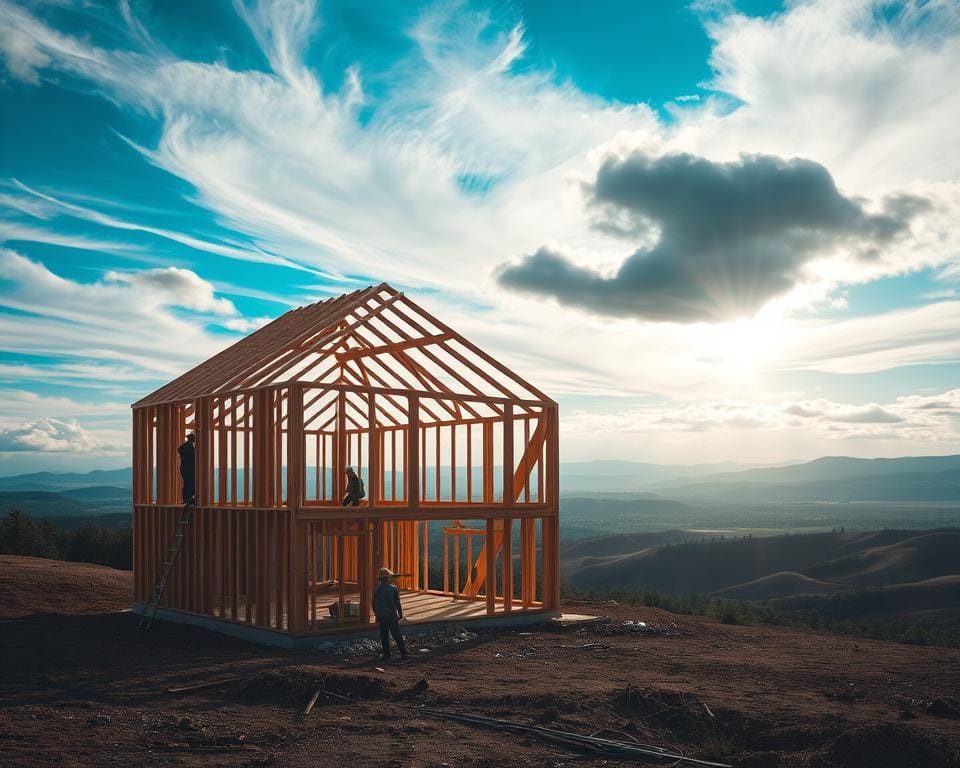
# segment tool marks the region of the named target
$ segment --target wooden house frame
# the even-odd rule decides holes
[[[408,618],[415,621],[462,620],[528,614],[559,609],[558,422],[555,402],[389,285],[382,284],[290,311],[133,405],[134,608],[145,610],[182,510],[177,448],[190,430],[196,433],[196,511],[166,586],[162,606],[168,619],[177,614],[298,636],[362,629],[372,622],[371,598],[379,566],[396,571]],[[365,482],[367,497],[356,507],[342,507],[346,465],[354,466]]]

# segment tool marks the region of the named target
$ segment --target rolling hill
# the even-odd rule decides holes
[[[132,482],[132,469],[128,467],[115,470],[96,470],[86,473],[64,473],[40,472],[0,477],[0,491],[57,491],[69,489],[99,486],[110,486],[129,487]]]
[[[759,600],[797,595],[818,594],[829,594],[855,588],[851,585],[825,582],[791,571],[782,571],[740,584],[713,591],[710,596],[730,599]]]
[[[960,456],[931,456],[888,459],[860,459],[844,457],[826,457],[803,464],[753,469],[661,483],[653,487],[658,494],[687,501],[700,500],[761,503],[879,501],[960,501]]]
[[[931,532],[897,531],[810,534],[747,538],[719,541],[690,541],[678,544],[646,546],[633,552],[618,553],[616,544],[608,540],[581,543],[577,549],[566,548],[562,554],[562,568],[566,581],[579,590],[604,590],[616,587],[680,594],[687,593],[714,594],[727,589],[770,598],[798,594],[798,589],[805,586],[815,593],[824,593],[824,583],[839,582],[838,591],[850,586],[860,587],[912,582],[960,573],[960,532],[955,529]],[[627,539],[621,549],[630,546]]]

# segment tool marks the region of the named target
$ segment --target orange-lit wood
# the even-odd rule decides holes
[[[182,488],[176,449],[190,430],[196,433],[196,511],[165,592],[164,607],[296,634],[369,624],[377,567],[392,567],[404,595],[424,595],[422,620],[429,619],[429,606],[464,605],[468,615],[493,615],[559,607],[558,422],[556,403],[390,286],[382,284],[289,312],[133,405],[133,521],[134,599],[148,602],[168,544],[179,523]],[[354,466],[365,482],[367,496],[358,507],[342,508],[346,465]]]

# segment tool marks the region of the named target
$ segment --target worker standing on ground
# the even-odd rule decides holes
[[[179,446],[178,451],[180,459],[180,471],[182,479],[182,499],[184,504],[195,503],[195,434],[191,432],[187,436],[185,442]]]
[[[343,506],[358,506],[361,499],[365,497],[365,491],[362,480],[354,471],[352,467],[348,466],[345,470],[347,477],[347,487],[342,503]]]
[[[404,640],[399,629],[399,620],[403,618],[402,608],[398,588],[390,582],[395,574],[388,568],[382,566],[377,574],[380,582],[373,595],[373,608],[379,625],[382,648],[381,659],[387,659],[391,658],[389,636],[392,635],[399,651],[401,659],[407,659],[408,655]]]

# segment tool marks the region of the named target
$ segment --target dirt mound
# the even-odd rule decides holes
[[[0,620],[20,618],[28,615],[45,613],[74,614],[105,613],[127,609],[132,601],[132,573],[103,566],[27,557],[0,555]]]
[[[665,727],[678,734],[689,736],[699,736],[709,731],[713,726],[714,715],[702,699],[691,693],[681,693],[643,688],[630,685],[614,694],[614,704],[620,714],[637,717],[650,726]]]
[[[227,690],[232,699],[253,702],[297,702],[307,700],[318,690],[330,694],[338,701],[374,700],[388,698],[392,693],[392,686],[381,678],[362,674],[343,674],[332,672],[323,667],[305,666],[294,666],[283,669],[261,671],[246,677]]]
[[[958,765],[956,754],[951,755],[947,748],[937,741],[897,724],[877,723],[855,728],[837,737],[820,753],[811,760],[810,768],[902,768],[907,765],[913,768],[945,768]]]

